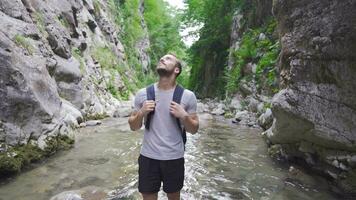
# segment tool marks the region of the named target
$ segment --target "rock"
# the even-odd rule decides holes
[[[200,113],[209,112],[209,106],[203,103],[199,102],[197,104],[197,113]]]
[[[341,169],[345,171],[349,170],[348,169],[344,164],[340,162],[339,167]]]
[[[130,116],[131,112],[133,111],[131,110],[133,109],[129,108],[125,107],[127,108],[120,108],[114,112],[113,116],[116,117],[126,117]]]
[[[239,86],[239,90],[240,90],[243,95],[244,93],[244,96],[247,96],[253,94],[253,89],[250,87],[245,83],[244,83]]]
[[[61,1],[19,0],[1,0],[0,6],[0,100],[0,144],[15,146],[30,143],[38,146],[43,149],[47,146],[46,141],[50,139],[55,139],[64,135],[72,137],[74,133],[72,129],[80,126],[101,124],[99,121],[90,121],[82,124],[83,116],[92,116],[100,118],[107,115],[112,115],[119,108],[122,116],[127,116],[129,110],[121,107],[120,102],[107,92],[107,84],[110,80],[120,92],[128,89],[123,80],[122,75],[130,81],[134,78],[132,70],[127,70],[121,75],[112,67],[103,69],[98,62],[93,60],[93,50],[100,47],[107,47],[118,59],[119,66],[128,66],[127,59],[124,48],[118,37],[119,29],[110,16],[108,4],[100,0],[98,1],[100,13],[94,13],[93,0],[78,1],[65,0]],[[147,52],[147,41],[141,41],[142,55]],[[142,63],[149,66],[147,58],[140,56]]]
[[[91,31],[95,32],[95,27],[96,29],[97,25],[94,20],[89,19],[87,22],[88,25]]]
[[[259,37],[257,38],[260,40],[265,40],[266,39],[266,35],[264,33],[260,33]]]
[[[250,127],[256,126],[255,125],[256,123],[252,121],[251,121],[246,124]]]
[[[50,198],[50,200],[85,200],[89,199],[102,200],[106,199],[108,197],[107,193],[109,192],[101,188],[93,186],[88,186],[77,190],[69,191],[65,191]]]
[[[258,110],[259,101],[252,97],[248,98],[248,103],[249,101],[248,105],[248,109],[251,113],[252,112],[256,113]]]
[[[64,116],[64,122],[68,125],[74,128],[79,127],[79,125],[77,125],[83,121],[83,117],[80,111],[75,108],[72,104],[64,99],[62,99],[62,106],[61,115]]]
[[[356,100],[356,93],[352,92],[356,86],[356,74],[354,68],[354,60],[356,48],[356,31],[353,27],[356,16],[355,10],[356,2],[352,1],[324,1],[320,0],[314,1],[304,1],[300,4],[294,4],[286,0],[275,1],[274,8],[279,30],[282,47],[279,66],[282,90],[272,99],[272,109],[275,120],[273,130],[275,143],[297,143],[304,140],[314,143],[325,149],[333,149],[354,152],[356,148]]]
[[[257,121],[259,126],[260,126],[265,130],[269,129],[272,125],[273,121],[273,117],[271,109],[267,108],[265,113],[261,114]]]
[[[242,110],[242,107],[241,103],[242,97],[239,95],[235,95],[232,99],[230,103],[229,108],[235,110],[239,111]]]
[[[56,24],[48,24],[50,25],[46,26],[46,30],[48,34],[48,41],[52,49],[55,53],[63,58],[65,58],[67,59],[71,57],[71,51],[70,44],[71,38],[68,32],[67,32],[60,26]]]
[[[64,59],[60,57],[56,57],[57,65],[55,66],[54,75],[57,82],[64,81],[62,82],[73,83],[78,83],[81,81],[82,77],[80,69],[80,62],[76,59],[73,57],[72,57],[68,59]]]
[[[262,114],[264,111],[264,107],[265,107],[263,102],[262,102],[258,104],[257,107],[257,113]]]
[[[221,103],[216,106],[218,107],[215,107],[211,113],[214,115],[223,115],[225,112],[224,108],[225,110],[225,105]]]
[[[45,59],[38,57],[31,57],[23,55],[17,46],[7,36],[0,32],[0,71],[1,69],[0,79],[1,83],[0,88],[0,108],[2,111],[0,114],[0,120],[4,121],[2,128],[6,134],[6,142],[13,145],[20,143],[26,143],[30,136],[37,139],[40,135],[58,131],[58,125],[61,123],[59,119],[60,107],[60,100],[57,92],[55,83],[48,73],[45,64]],[[12,51],[5,50],[10,48]]]
[[[256,71],[256,67],[258,66],[254,63],[248,63],[243,67],[242,72],[244,76],[246,76],[254,74]]]
[[[34,38],[38,39],[40,34],[35,24],[27,23],[18,19],[13,18],[7,15],[2,12],[0,12],[0,27],[2,27],[7,30],[1,34],[3,34],[7,35],[6,36],[10,39],[16,38],[14,37],[18,35],[25,37]]]
[[[102,122],[99,120],[90,120],[85,122],[86,126],[93,126],[100,125]]]
[[[22,0],[2,0],[4,1],[0,1],[0,10],[6,14],[14,18],[25,21],[26,22],[31,23],[32,21],[25,7],[21,1]]]
[[[240,111],[241,112],[237,112],[235,115],[235,119],[238,121],[242,121],[243,119],[248,117],[248,111]]]

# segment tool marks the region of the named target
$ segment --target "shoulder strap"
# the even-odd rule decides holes
[[[147,100],[155,100],[155,95],[154,84],[152,84],[146,88],[147,98]],[[149,113],[148,112],[147,118],[145,124],[145,128],[148,129],[149,129],[151,119],[154,113],[154,111],[153,111]]]
[[[179,104],[180,104],[183,94],[184,90],[184,88],[177,84],[177,85],[174,91],[173,97],[173,101]],[[177,125],[180,130],[181,128],[182,132],[181,130],[184,146],[185,144],[187,139],[186,136],[186,132],[184,128],[182,131],[181,125],[180,121],[177,117],[176,119]]]

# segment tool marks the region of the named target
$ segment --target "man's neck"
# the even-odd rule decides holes
[[[157,85],[160,90],[168,90],[173,89],[176,85],[176,81],[174,77],[160,77],[158,84],[159,85]]]

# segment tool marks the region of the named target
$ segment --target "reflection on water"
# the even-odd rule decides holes
[[[261,130],[236,126],[222,119],[214,119],[205,123],[211,124],[200,130],[198,134],[189,137],[186,148],[185,185],[182,191],[182,199],[257,199],[266,200],[271,199],[276,200],[281,199],[335,199],[328,191],[327,183],[321,178],[309,175],[300,170],[295,173],[288,172],[288,168],[274,163],[267,155],[266,146],[259,134]],[[142,132],[128,132],[127,119],[105,119],[102,126],[82,128],[77,135],[75,147],[69,151],[61,152],[43,163],[0,185],[0,200],[16,199],[37,200],[47,200],[51,197],[64,191],[81,190],[88,190],[88,186],[95,186],[95,190],[108,193],[106,199],[141,199],[140,195],[137,190],[137,163],[142,137]],[[166,199],[165,193],[159,192],[160,199]]]

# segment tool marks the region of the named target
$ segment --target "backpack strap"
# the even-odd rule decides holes
[[[181,103],[182,95],[183,97],[184,88],[177,84],[177,85],[174,91],[173,97],[173,101],[179,104]],[[180,121],[177,117],[176,119],[177,125],[178,127],[181,131],[182,136],[184,145],[184,149],[185,149],[185,145],[187,140],[186,136],[186,132],[184,128],[182,129]]]
[[[155,95],[154,84],[151,85],[146,88],[147,98],[147,100],[151,100],[155,101]],[[154,113],[154,109],[153,111],[147,114],[147,118],[145,124],[145,128],[148,130],[150,126],[150,122]]]

